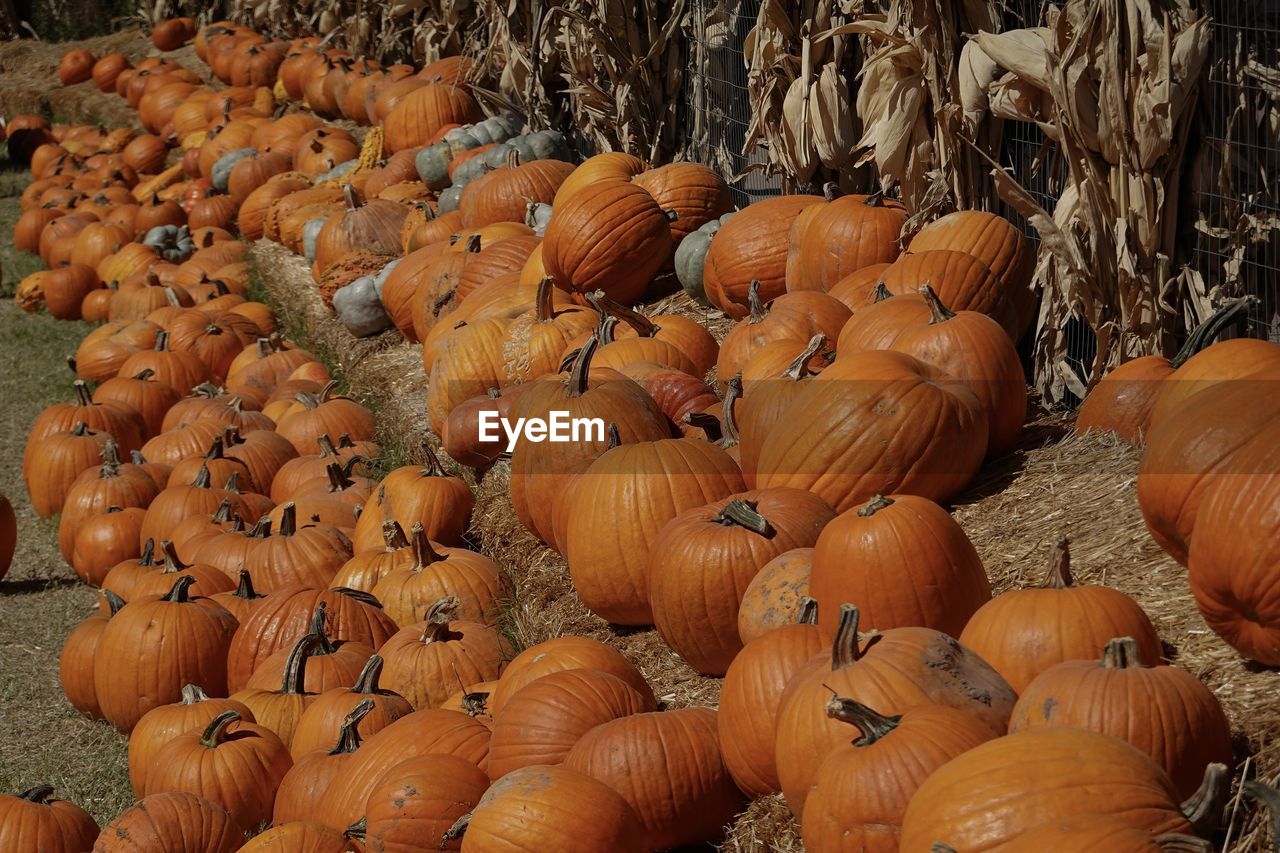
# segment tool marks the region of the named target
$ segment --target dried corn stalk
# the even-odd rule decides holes
[[[994,35],[981,33],[966,50],[983,54],[965,57],[965,124],[981,120],[982,110],[1038,124],[1059,146],[1066,164],[1066,182],[1052,218],[1000,168],[991,170],[1001,196],[1031,221],[1043,240],[1036,275],[1045,292],[1036,333],[1036,385],[1049,402],[1060,401],[1068,391],[1080,397],[1104,372],[1129,357],[1165,350],[1181,327],[1184,306],[1200,317],[1208,308],[1206,296],[1178,262],[1178,203],[1188,133],[1192,128],[1202,68],[1209,51],[1209,21],[1175,0],[1070,0],[1063,9],[1053,11],[1047,28]],[[1097,334],[1097,354],[1083,379],[1067,364],[1067,324],[1073,318],[1083,321]]]

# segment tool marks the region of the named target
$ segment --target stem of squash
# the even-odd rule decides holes
[[[760,299],[759,292],[760,284],[759,280],[752,280],[749,285],[748,290],[748,299],[749,315],[746,321],[750,324],[756,324],[763,321],[767,316],[768,312],[764,305]]]
[[[162,573],[167,574],[171,574],[180,572],[190,567],[189,564],[183,563],[176,552],[176,548],[173,541],[165,540],[160,543],[161,550],[164,555],[164,566]]]
[[[415,564],[413,568],[419,570],[446,558],[435,552],[430,541],[426,535],[423,525],[419,522],[414,524],[412,531],[411,540],[414,551]]]
[[[99,479],[109,479],[118,476],[118,468],[121,463],[118,452],[118,446],[114,440],[109,438],[102,448],[101,452],[102,464],[99,473]]]
[[[86,382],[78,379],[73,382],[73,387],[76,398],[77,406],[82,407],[87,407],[95,405],[92,399],[92,394]]]
[[[256,591],[253,586],[250,574],[246,569],[240,568],[238,574],[238,582],[236,590],[232,594],[233,596],[244,600],[253,600],[265,597]]]
[[[1142,668],[1137,641],[1133,638],[1129,637],[1113,638],[1105,646],[1101,662],[1102,667],[1106,669],[1121,669]]]
[[[1048,571],[1041,585],[1043,588],[1056,589],[1065,589],[1073,586],[1074,582],[1070,568],[1070,556],[1068,538],[1064,535],[1059,537],[1051,551]]]
[[[280,688],[278,692],[283,695],[304,695],[306,659],[318,642],[317,634],[308,633],[299,639],[292,647],[286,662]]]
[[[881,495],[877,494],[864,506],[857,511],[858,517],[871,517],[879,511],[888,507],[894,504],[894,500]]]
[[[602,316],[611,316],[626,323],[633,328],[639,337],[655,337],[660,328],[642,314],[628,307],[609,298],[602,292],[598,290],[585,297]]]
[[[182,687],[180,704],[186,706],[193,705],[205,701],[209,698],[203,689],[199,685],[192,683],[187,683]]]
[[[686,413],[683,419],[684,423],[702,430],[709,443],[718,444],[724,439],[723,429],[721,421],[712,414],[705,412]]]
[[[328,491],[331,493],[337,493],[342,492],[354,485],[354,481],[349,477],[344,469],[345,465],[336,462],[331,462],[326,465],[326,472],[329,483]]]
[[[832,646],[832,671],[844,669],[856,663],[864,654],[864,650],[859,646],[858,633],[859,609],[851,604],[845,603],[840,606],[839,620]]]
[[[741,373],[728,380],[726,384],[726,393],[723,403],[721,424],[724,435],[722,447],[732,447],[739,444],[740,440],[737,422],[737,406],[744,394]]]
[[[456,596],[448,596],[438,600],[429,606],[424,615],[425,624],[419,641],[423,643],[442,642],[448,638],[448,629],[450,622],[454,621],[460,601]]]
[[[142,552],[138,559],[137,564],[140,567],[146,567],[159,565],[154,558],[154,554],[155,544],[154,540],[149,538],[146,541],[143,546]]]
[[[19,799],[30,802],[40,804],[46,804],[53,793],[54,789],[51,785],[41,783],[32,787],[18,795]]]
[[[606,449],[612,449],[620,446],[622,442],[617,424],[611,421],[608,425],[607,432],[607,437],[608,441]]]
[[[598,333],[588,339],[581,349],[571,369],[568,381],[568,393],[570,397],[579,397],[586,393],[589,387],[590,363],[600,343]]]
[[[382,527],[385,546],[388,552],[402,549],[410,544],[400,524],[392,518],[384,521]]]
[[[102,589],[101,594],[107,603],[109,614],[109,618],[119,612],[120,609],[125,606],[126,602],[117,594],[113,591],[108,589]]]
[[[870,746],[896,729],[901,719],[901,715],[885,716],[854,700],[833,695],[824,708],[827,717],[855,726],[863,735],[851,743],[855,746]]]
[[[379,681],[384,664],[384,660],[380,655],[374,654],[367,660],[350,692],[360,694],[380,694]]]
[[[204,730],[200,739],[201,745],[207,748],[214,749],[222,742],[226,729],[232,722],[241,721],[242,717],[237,711],[230,709],[217,715]]]
[[[358,703],[346,716],[342,721],[339,738],[333,749],[328,753],[329,755],[350,754],[355,752],[361,744],[361,739],[357,726],[374,707],[374,701],[370,698],[365,698]]]
[[[941,323],[953,318],[957,315],[944,305],[929,283],[925,283],[917,290],[925,300],[930,312],[930,325]]]
[[[190,603],[190,587],[197,581],[194,577],[184,573],[177,578],[169,592],[164,596],[163,600],[175,603]]]
[[[193,480],[191,485],[195,488],[206,489],[210,488],[211,475],[207,466],[202,464],[196,476]]]
[[[1152,840],[1163,853],[1211,853],[1214,849],[1212,843],[1204,839],[1180,833],[1166,833],[1152,837]],[[1245,785],[1252,784],[1246,781]]]
[[[320,449],[318,456],[322,458],[335,457],[339,455],[330,438],[327,434],[322,434],[315,439]]]
[[[1247,309],[1258,302],[1257,297],[1247,296],[1226,302],[1193,331],[1184,345],[1170,361],[1171,365],[1175,368],[1179,367],[1213,341],[1228,326],[1240,319]]]
[[[756,511],[756,503],[740,499],[734,499],[729,501],[713,519],[717,523],[724,525],[735,525],[745,528],[763,536],[771,538],[777,533],[765,517]]]
[[[73,436],[82,437],[92,434],[86,422],[82,421],[77,421],[70,432]]]
[[[293,536],[296,532],[297,527],[296,510],[296,504],[290,500],[282,507],[280,520],[276,535],[285,536]]]
[[[456,840],[464,836],[473,817],[473,813],[469,812],[461,816],[455,822],[442,836],[442,842]]]
[[[445,477],[449,476],[437,454],[428,444],[424,443],[423,448],[423,453],[425,460],[420,471],[421,476],[428,477]]]
[[[810,596],[805,596],[802,600],[797,619],[797,624],[812,625],[816,625],[818,618],[818,602]]]
[[[1180,810],[1198,834],[1205,835],[1219,824],[1228,797],[1230,784],[1230,774],[1226,765],[1219,763],[1211,763],[1206,767],[1202,783],[1198,790],[1180,806]]]
[[[814,373],[809,368],[808,363],[821,349],[826,343],[826,336],[822,333],[816,333],[809,341],[805,348],[788,366],[783,373],[783,378],[799,381]]]

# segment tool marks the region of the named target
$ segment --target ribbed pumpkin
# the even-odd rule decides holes
[[[58,73],[59,79],[65,87],[89,80],[92,75],[92,70],[96,60],[88,50],[78,49],[64,53],[59,64]]]
[[[582,736],[600,724],[628,715],[655,710],[652,698],[642,694],[616,676],[594,670],[572,669],[548,674],[527,685],[512,695],[495,716],[488,768],[490,778],[496,780],[515,770],[532,765],[557,765],[563,763],[569,752]]]
[[[188,591],[195,579],[180,574],[168,595],[136,599],[107,623],[94,658],[94,684],[103,716],[121,731],[129,732],[150,709],[180,700],[185,684],[197,683],[216,696],[225,693],[225,660],[236,622],[229,612],[217,605],[193,600]],[[146,642],[142,636],[153,636],[158,630],[163,642]]]
[[[92,265],[81,262],[74,262],[69,265],[47,271],[43,280],[45,303],[51,315],[60,320],[81,320],[81,306],[85,297],[100,286]],[[118,233],[123,233],[113,226],[102,226]],[[90,232],[87,227],[82,234]]]
[[[544,238],[543,259],[547,272],[560,287],[581,293],[603,290],[606,295],[625,304],[631,304],[642,296],[654,274],[669,262],[673,250],[668,216],[648,192],[636,185],[623,180],[603,180],[582,188],[557,206]]]
[[[1017,308],[999,280],[980,259],[963,251],[949,250],[931,250],[903,255],[881,273],[880,280],[892,294],[916,293],[925,283],[931,285],[941,301],[954,311],[970,310],[986,314],[999,324],[1016,341],[1021,329]]]
[[[245,568],[251,572],[258,587],[267,593],[299,587],[326,588],[338,570],[351,556],[350,541],[339,530],[326,524],[309,523],[304,518],[300,523],[295,502],[290,501],[282,505],[279,522],[274,525],[273,534],[250,552],[245,561]]]
[[[367,799],[365,832],[368,848],[386,853],[410,853],[424,849],[460,850],[460,840],[442,841],[442,837],[460,817],[474,809],[490,784],[489,778],[473,764],[453,755],[421,755],[392,765],[378,780]]]
[[[108,622],[125,606],[125,602],[111,591],[105,589],[100,595],[96,609],[87,616],[72,630],[63,644],[59,658],[59,679],[63,691],[71,705],[77,710],[93,719],[102,719],[103,715],[97,697],[94,680],[94,658],[103,632]]]
[[[757,466],[756,485],[761,488],[784,486],[811,489],[842,513],[878,494],[905,493],[942,501],[961,491],[978,468],[987,448],[986,416],[979,400],[969,387],[906,354],[882,351],[868,351],[841,358],[798,391],[793,403],[763,441]],[[890,448],[892,464],[886,464],[886,448]]]
[[[480,109],[466,88],[441,84],[428,84],[409,92],[392,107],[383,120],[385,148],[390,153],[426,145],[442,126],[448,124],[468,124],[480,118]]]
[[[716,234],[707,253],[704,272],[704,286],[708,301],[738,321],[749,314],[748,290],[752,281],[759,281],[759,299],[766,304],[786,292],[786,271],[790,229],[804,209],[824,202],[823,196],[813,195],[784,195],[756,202],[733,215]]]
[[[96,470],[90,469],[83,472],[73,481],[62,503],[58,531],[59,547],[65,559],[71,559],[76,535],[80,527],[93,517],[105,512],[111,507],[135,509],[145,509],[161,490],[141,466],[120,462],[117,446],[114,441],[107,441],[103,446],[101,455],[102,463]],[[135,537],[135,546],[141,541]]]
[[[407,206],[380,199],[361,200],[353,186],[346,184],[344,190],[346,207],[344,211],[328,219],[316,239],[315,268],[321,270],[354,251],[367,251],[396,256],[400,251],[399,229],[408,211]]]
[[[869,850],[896,849],[903,816],[910,800],[918,788],[934,771],[959,755],[992,739],[995,734],[968,713],[940,705],[920,705],[893,716],[882,715],[855,701],[832,696],[824,708],[827,716],[848,726],[843,739],[822,761],[806,804],[801,832],[806,850],[816,853],[832,853],[858,847]],[[848,797],[849,790],[862,792],[862,796]]]
[[[777,629],[791,624],[802,616],[805,602],[810,599],[809,590],[814,548],[794,548],[777,556],[762,567],[745,591],[738,617],[738,633],[744,645]]]
[[[1279,483],[1273,425],[1261,432],[1256,440],[1233,456],[1228,470],[1217,477],[1207,490],[1196,516],[1195,531],[1188,557],[1192,593],[1207,624],[1226,642],[1247,657],[1271,665],[1280,660],[1280,616],[1275,605],[1277,552],[1275,538],[1270,532]]]
[[[330,381],[318,394],[298,394],[299,402],[297,407],[278,420],[276,431],[291,442],[301,455],[319,452],[318,436],[348,434],[353,440],[360,441],[373,438],[376,428],[373,417],[367,408],[349,398],[335,394],[336,382]]]
[[[39,850],[43,853],[77,853],[90,849],[99,833],[99,827],[91,816],[82,808],[72,802],[53,798],[53,786],[41,784],[15,795],[0,795],[0,847],[6,850],[19,851]]]
[[[1181,798],[1189,798],[1201,785],[1207,765],[1213,763],[1230,764],[1232,751],[1230,726],[1218,700],[1210,690],[1187,671],[1171,666],[1143,666],[1136,641],[1126,637],[1109,641],[1099,661],[1067,660],[1042,672],[1021,693],[1010,722],[1010,733],[1045,727],[1088,729],[1120,738],[1151,756],[1168,774]]]
[[[743,645],[737,629],[738,609],[747,585],[767,562],[787,550],[814,545],[823,527],[836,516],[826,502],[814,494],[794,489],[775,489],[743,492],[679,513],[660,530],[650,549],[650,597],[655,623],[663,639],[695,669],[705,674],[722,675]]]
[[[744,800],[725,767],[717,732],[717,712],[701,706],[658,712],[634,714],[595,726],[574,745],[563,765],[595,778],[617,791],[632,806],[643,827],[642,840],[647,849],[666,849],[718,839]]]
[[[70,560],[73,568],[83,581],[96,587],[101,584],[110,568],[122,561],[137,557],[140,553],[140,530],[146,511],[137,507],[124,509],[112,505],[104,513],[90,517],[79,526],[72,540],[72,552]],[[0,546],[0,564],[4,563],[3,546]]]
[[[786,269],[786,287],[788,291],[813,290],[827,291],[847,275],[872,264],[894,262],[900,253],[898,239],[908,214],[900,202],[885,198],[879,193],[872,195],[840,195],[830,184],[825,192],[829,203],[807,207],[794,221],[790,228]]]
[[[287,748],[273,732],[256,724],[244,722],[237,711],[229,710],[221,713],[202,730],[189,731],[173,738],[157,756],[146,774],[147,794],[165,791],[183,791],[205,797],[226,809],[241,831],[250,831],[270,820],[276,789],[292,764]]]
[[[572,165],[559,160],[538,160],[497,169],[467,183],[463,190],[459,205],[464,227],[471,228],[497,222],[524,220],[529,204],[551,203],[558,189],[574,169]]]
[[[277,791],[273,811],[273,822],[278,826],[304,821],[313,821],[327,825],[327,816],[315,808],[331,787],[340,786],[345,772],[353,761],[363,739],[357,728],[362,719],[372,710],[373,700],[366,699],[361,701],[342,720],[338,734],[331,745],[300,754],[294,751],[294,764],[283,778]]]
[[[661,209],[675,211],[677,216],[670,224],[673,246],[678,246],[685,236],[697,230],[703,225],[733,210],[733,201],[728,185],[720,175],[703,164],[691,162],[675,162],[639,173],[631,181],[650,193]]]
[[[94,84],[104,93],[111,93],[115,91],[115,83],[121,72],[130,67],[130,61],[120,53],[113,53],[102,57],[95,62],[91,74]]]
[[[1175,789],[1166,774],[1147,756],[1123,741],[1093,732],[1076,729],[1041,729],[995,739],[970,750],[937,770],[916,790],[902,822],[901,849],[923,850],[940,841],[956,849],[998,849],[1033,828],[1083,814],[1113,815],[1152,835],[1172,832],[1191,833],[1191,817],[1202,818],[1206,815],[1183,815]]]
[[[387,687],[405,698],[417,710],[437,707],[461,685],[496,679],[509,649],[506,642],[497,629],[481,623],[456,619],[457,599],[445,597],[428,608],[422,621],[409,624],[386,642],[379,651],[386,661],[385,680]]]
[[[1154,627],[1141,607],[1124,593],[1102,586],[1088,585],[1076,586],[1071,573],[1069,547],[1064,536],[1052,548],[1047,575],[1041,587],[1004,592],[977,610],[960,635],[960,641],[986,659],[1016,691],[1022,691],[1036,676],[1064,660],[1098,659],[1107,643],[1114,637],[1134,637],[1142,663],[1152,667],[1158,664],[1163,650]]]
[[[834,629],[842,602],[857,603],[863,628],[882,630],[898,627],[924,626],[958,637],[972,614],[991,599],[991,588],[980,557],[962,529],[944,509],[926,498],[911,495],[876,496],[864,505],[841,514],[825,527],[816,545],[808,594],[818,601],[826,628]]]
[[[509,699],[526,686],[545,675],[571,669],[584,669],[609,673],[622,680],[643,695],[648,703],[654,703],[652,690],[636,667],[614,648],[591,638],[575,636],[565,636],[551,639],[527,648],[510,661],[489,698],[488,707],[493,716],[499,715]]]
[[[40,517],[48,518],[58,513],[76,481],[82,473],[94,469],[111,439],[107,433],[91,431],[83,421],[79,421],[69,430],[55,433],[32,443],[24,461],[24,478],[33,508]]]
[[[225,698],[210,698],[198,684],[183,685],[180,702],[155,707],[140,719],[130,735],[128,747],[128,765],[131,784],[135,793],[141,797],[145,789],[145,776],[155,758],[172,738],[194,729],[202,729],[224,711],[235,710],[248,722],[254,722],[253,714],[240,702]]]
[[[725,452],[711,445],[675,439],[664,439],[617,446],[607,451],[588,466],[574,488],[566,509],[569,519],[562,545],[578,595],[586,606],[613,624],[650,625],[653,616],[649,606],[649,548],[666,522],[685,511],[741,491],[746,487],[736,464]]]
[[[233,821],[227,811],[220,806],[198,795],[186,792],[170,791],[144,797],[104,827],[93,849],[95,853],[159,853],[163,851],[198,850],[204,853],[237,853],[243,841],[243,832]]]
[[[816,334],[822,334],[827,341],[835,341],[851,314],[844,305],[825,293],[813,292],[786,293],[776,298],[767,306],[761,301],[763,292],[759,283],[753,280],[748,286],[746,298],[750,306],[750,313],[727,334],[722,342],[716,362],[717,375],[722,383],[744,369],[754,356],[772,341],[789,340],[806,343]]]
[[[1153,428],[1167,420],[1177,420],[1197,398],[1223,384],[1242,384],[1246,381],[1259,382],[1276,379],[1280,374],[1280,347],[1269,341],[1252,338],[1237,338],[1216,343],[1198,352],[1181,365],[1170,378],[1170,382],[1163,383],[1152,406],[1151,421]]]
[[[373,596],[383,603],[386,613],[402,627],[414,624],[423,618],[423,612],[443,598],[452,597],[459,618],[487,625],[496,624],[504,598],[508,595],[507,584],[497,564],[482,554],[461,548],[449,548],[437,546],[428,541],[421,524],[415,524],[411,534],[413,558],[389,569],[373,588]]]
[[[1110,853],[1211,853],[1214,849],[1212,842],[1181,833],[1163,833],[1154,837],[1149,831],[1119,817],[1108,815],[1084,814],[1051,821],[1023,833],[1004,848],[1010,853],[1073,853],[1080,850],[1106,850]]]
[[[901,713],[920,704],[942,705],[967,713],[996,735],[1003,733],[1017,696],[1001,676],[976,654],[947,635],[926,628],[897,628],[882,632],[864,644],[857,637],[858,609],[845,603],[829,658],[825,653],[813,657],[792,679],[783,695],[776,722],[776,752],[778,776],[789,806],[801,821],[820,766],[827,753],[845,737],[845,725],[826,716],[825,705],[832,692],[878,709],[883,714]]]
[[[324,692],[312,699],[298,720],[293,733],[291,752],[297,758],[315,749],[327,748],[336,740],[344,717],[365,699],[371,702],[370,710],[358,721],[359,733],[363,738],[368,738],[398,719],[412,712],[413,708],[405,698],[380,686],[380,677],[385,660],[379,654],[369,657],[352,687],[336,687]]]

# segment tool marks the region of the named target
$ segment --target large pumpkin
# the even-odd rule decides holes
[[[831,629],[837,624],[840,604],[850,601],[858,606],[864,628],[881,630],[898,627],[922,626],[958,637],[972,614],[991,598],[990,584],[977,551],[951,515],[930,500],[909,494],[886,497],[877,496],[860,508],[843,513],[825,527],[816,544],[808,592],[819,604],[822,622]]]
[[[812,290],[826,291],[849,274],[870,265],[893,262],[900,255],[899,236],[908,214],[900,202],[884,198],[882,194],[864,195],[839,195],[829,186],[827,204],[809,206],[796,219],[790,229],[786,273],[787,291]]]
[[[93,849],[95,853],[159,853],[163,851],[198,850],[204,853],[237,853],[244,839],[243,832],[221,806],[195,794],[179,791],[168,791],[144,797],[105,826]]]
[[[986,314],[998,323],[1016,341],[1020,332],[1020,322],[1016,307],[998,279],[980,259],[964,252],[951,250],[932,250],[904,255],[880,273],[880,280],[892,294],[916,293],[925,283],[931,285],[943,303],[955,311],[971,310]]]
[[[424,755],[394,764],[378,781],[367,800],[365,834],[369,849],[390,853],[407,853],[425,849],[460,850],[461,840],[442,841],[442,837],[460,817],[474,809],[490,784],[488,777],[473,764],[453,755]]]
[[[1123,739],[1152,757],[1169,775],[1180,797],[1189,798],[1201,785],[1207,765],[1214,763],[1229,764],[1232,753],[1230,725],[1215,694],[1191,674],[1174,666],[1143,666],[1136,641],[1129,637],[1111,640],[1104,649],[1101,660],[1067,660],[1041,673],[1021,693],[1010,722],[1010,733],[1045,727],[1088,729]]]
[[[1102,586],[1073,584],[1067,540],[1064,536],[1052,548],[1048,571],[1040,587],[1005,592],[979,608],[960,634],[960,641],[986,659],[1017,692],[1023,690],[1037,675],[1065,660],[1098,658],[1106,644],[1115,636],[1135,637],[1141,661],[1150,667],[1158,664],[1163,650],[1154,627],[1141,607],[1123,592]]]
[[[546,270],[559,287],[581,293],[603,290],[607,296],[626,304],[635,303],[644,293],[654,275],[670,260],[673,250],[668,216],[648,192],[633,183],[620,180],[605,180],[585,187],[557,206],[545,233],[542,256]]]
[[[823,196],[813,195],[784,195],[757,202],[734,214],[715,235],[706,256],[703,278],[706,295],[710,302],[736,320],[746,317],[749,311],[748,290],[752,281],[759,281],[759,299],[766,304],[786,292],[786,271],[790,228],[802,211],[811,206],[824,202]]]
[[[466,88],[440,84],[429,84],[415,89],[399,100],[383,120],[385,148],[390,153],[426,145],[442,127],[448,124],[467,124],[481,118],[479,107]]]
[[[40,851],[50,853],[80,853],[91,848],[99,829],[95,821],[83,808],[69,801],[54,799],[52,786],[41,784],[15,795],[0,795],[0,849],[16,851]]]
[[[690,162],[676,162],[642,172],[632,178],[632,182],[646,190],[663,210],[674,210],[677,215],[670,225],[673,246],[678,246],[685,236],[697,230],[703,225],[733,210],[732,194],[725,180],[713,170],[702,164]]]
[[[904,493],[945,501],[965,487],[980,465],[988,444],[986,415],[978,398],[969,387],[908,355],[884,351],[866,351],[839,360],[798,391],[795,400],[762,442],[755,483],[760,488],[784,486],[811,489],[840,512],[847,511],[877,494]]]

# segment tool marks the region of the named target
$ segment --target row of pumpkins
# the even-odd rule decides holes
[[[715,838],[749,798],[782,791],[810,848],[1080,850],[1085,844],[1208,847],[1186,834],[1211,831],[1231,752],[1229,725],[1215,696],[1187,672],[1160,663],[1160,640],[1142,608],[1118,590],[1072,583],[1066,542],[1055,545],[1043,586],[993,596],[978,553],[940,502],[963,490],[983,460],[1015,446],[1027,403],[1014,341],[1033,316],[1029,251],[1012,225],[988,213],[955,213],[925,227],[900,254],[901,205],[878,196],[784,196],[732,213],[724,182],[695,163],[652,168],[627,154],[603,154],[575,166],[555,157],[563,140],[520,133],[509,118],[450,128],[480,115],[415,106],[412,139],[374,96],[364,143],[314,117],[361,119],[353,87],[433,93],[470,100],[456,76],[376,68],[303,41],[275,44],[230,24],[196,32],[196,50],[229,88],[214,91],[164,59],[117,73],[147,133],[30,125],[33,180],[14,239],[51,265],[20,287],[19,303],[103,323],[76,351],[76,401],[49,409],[31,429],[24,466],[34,507],[61,516],[58,542],[79,575],[104,590],[98,610],[69,638],[62,657],[63,686],[75,706],[130,733],[130,777],[142,801],[103,831],[43,786],[0,802],[0,835],[13,850],[41,831],[70,849],[240,850],[246,833],[273,822],[244,849],[662,849]],[[478,436],[482,412],[537,418],[559,410],[608,422],[608,434],[572,445],[518,441],[511,462],[511,498],[521,523],[564,556],[582,602],[616,625],[651,625],[697,671],[725,677],[719,708],[661,709],[642,673],[607,644],[565,636],[513,654],[497,623],[508,580],[491,560],[459,546],[475,498],[435,460],[372,480],[374,415],[335,390],[316,359],[276,335],[270,308],[246,299],[249,269],[235,234],[273,240],[309,258],[319,291],[358,332],[391,325],[423,346],[430,423],[455,461],[483,469],[504,447]],[[1158,458],[1159,436],[1208,399],[1193,391],[1261,358],[1228,341],[1185,359],[1197,385],[1116,374],[1085,424],[1148,435],[1145,483],[1158,483],[1166,542],[1190,542],[1188,521],[1227,456]],[[739,321],[721,342],[682,314],[640,314],[627,306],[672,291],[678,283]],[[1266,603],[1240,594],[1219,612],[1246,622]],[[233,78],[264,52],[281,58],[270,76]],[[277,117],[272,88],[310,109]],[[1211,555],[1221,589],[1236,567]],[[1242,430],[1264,423],[1241,401]]]

